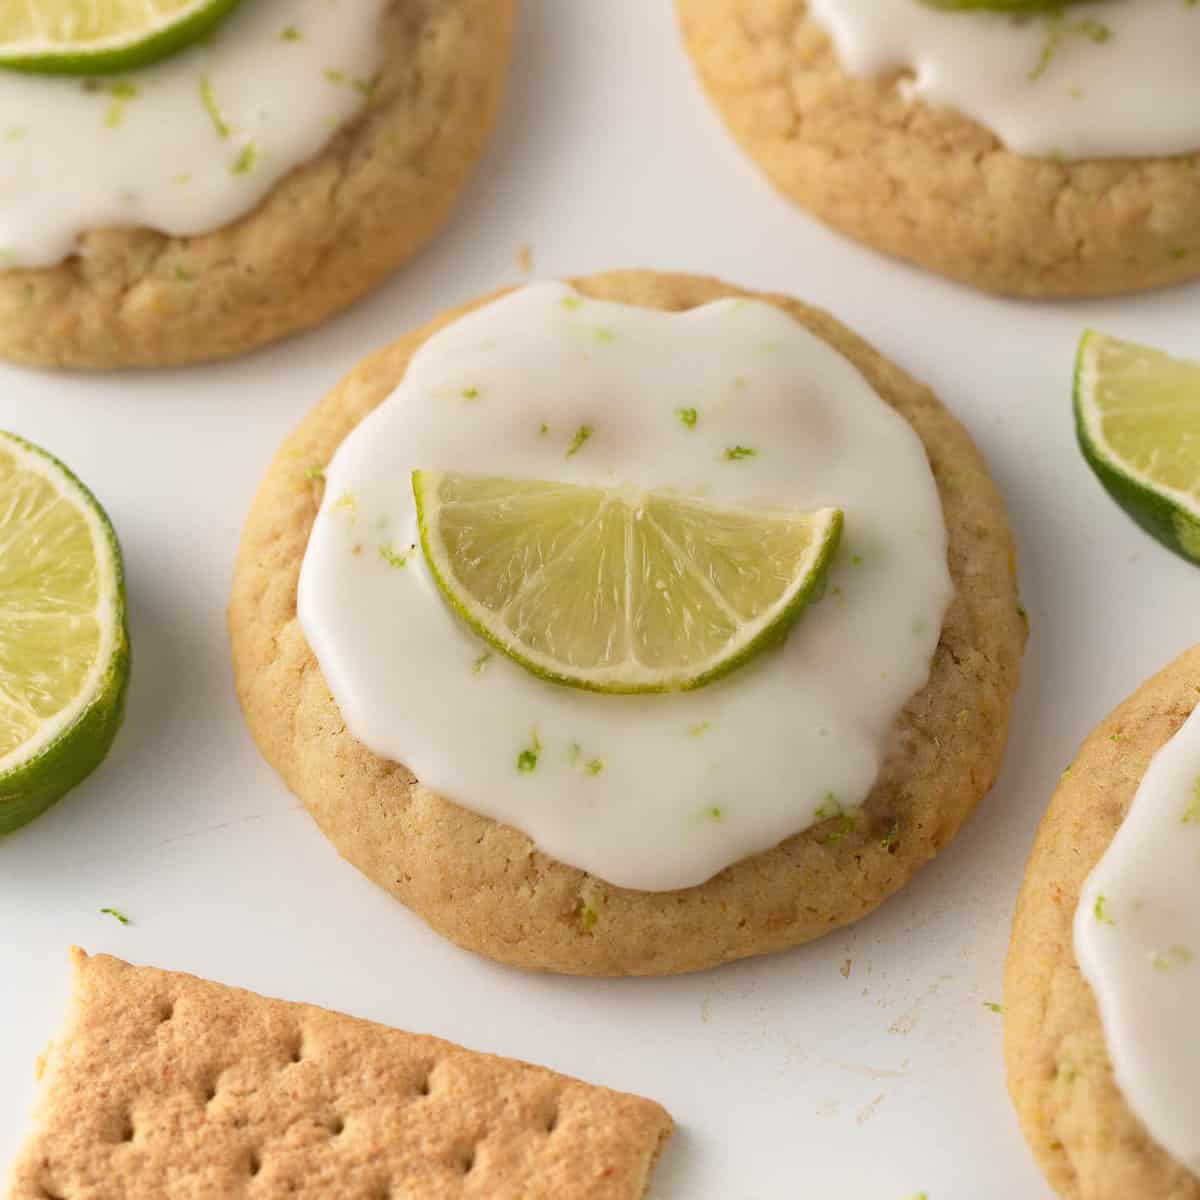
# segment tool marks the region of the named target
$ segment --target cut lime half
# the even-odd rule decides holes
[[[1105,488],[1129,516],[1170,549],[1200,564],[1200,363],[1175,360],[1162,352],[1089,331],[1080,342],[1074,377],[1074,404],[1078,438],[1083,454]]]
[[[82,75],[122,72],[145,66],[178,51],[208,34],[241,0],[0,0],[0,67],[27,72]]]
[[[68,469],[51,456],[11,434],[0,432],[0,834],[10,833],[44,811],[90,773],[105,756],[119,727],[129,671],[129,654],[121,555],[110,522],[92,495]]]
[[[494,647],[543,679],[609,694],[695,689],[726,674],[783,637],[818,589],[836,552],[844,519],[839,509],[813,511],[719,505],[671,492],[417,471],[412,476],[424,554],[439,588],[454,611]]]

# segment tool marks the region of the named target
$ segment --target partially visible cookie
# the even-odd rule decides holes
[[[795,946],[863,917],[903,885],[952,839],[999,772],[1026,633],[1017,598],[1014,551],[1002,503],[971,438],[932,395],[826,314],[782,296],[757,296],[775,305],[846,357],[882,397],[911,424],[924,444],[940,494],[949,540],[948,566],[957,593],[946,614],[928,685],[910,700],[893,730],[889,755],[852,831],[833,840],[817,827],[730,867],[698,887],[666,892],[624,890],[546,856],[521,831],[468,811],[423,787],[403,765],[377,757],[349,733],[297,619],[297,581],[322,492],[311,468],[327,463],[348,433],[395,389],[416,350],[438,329],[468,310],[453,311],[364,360],[284,444],[266,476],[247,521],[237,563],[229,619],[237,691],[250,729],[264,753],[346,859],[460,945],[516,966],[578,974],[669,974]],[[574,282],[586,297],[672,311],[751,293],[699,276],[622,271]]]
[[[35,1131],[16,1161],[7,1196],[12,1200],[89,1197],[93,1200],[226,1200],[247,1196],[383,1200],[388,1197],[485,1197],[489,1200],[639,1200],[673,1127],[667,1112],[653,1102],[583,1083],[535,1066],[469,1051],[434,1038],[395,1030],[310,1006],[273,1000],[185,975],[134,966],[74,950],[75,988],[71,1018],[47,1055]]]
[[[1200,275],[1200,154],[1172,158],[1061,162],[1024,158],[1006,149],[991,132],[963,115],[905,99],[898,78],[852,79],[842,69],[827,34],[809,17],[807,0],[675,0],[683,36],[704,87],[735,138],[779,190],[832,227],[876,249],[987,291],[1034,297],[1105,295],[1176,283]]]
[[[1005,1049],[1010,1089],[1026,1139],[1054,1188],[1069,1200],[1200,1200],[1200,1180],[1158,1145],[1129,1108],[1116,1083],[1093,993],[1080,971],[1074,950],[1073,921],[1085,880],[1102,857],[1124,819],[1152,757],[1174,736],[1200,700],[1200,649],[1186,652],[1127,699],[1088,737],[1059,784],[1038,832],[1017,904],[1005,980]]]
[[[321,154],[287,174],[258,207],[237,222],[200,237],[169,237],[148,229],[106,228],[84,234],[75,253],[57,267],[0,271],[0,357],[40,366],[101,369],[177,365],[233,356],[317,324],[362,297],[420,249],[446,221],[487,142],[500,108],[510,57],[517,0],[392,0],[382,21],[383,64],[362,112],[335,135]]]

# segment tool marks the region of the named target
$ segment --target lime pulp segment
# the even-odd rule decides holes
[[[78,75],[110,73],[141,68],[182,49],[207,35],[242,0],[0,0],[0,67],[27,72]]]
[[[116,538],[105,515],[87,489],[57,460],[13,435],[0,433],[0,834],[9,833],[41,813],[95,768],[107,753],[121,720],[129,660],[121,558]]]
[[[830,507],[815,511],[719,505],[671,492],[417,471],[412,478],[423,549],[436,582],[450,606],[490,644],[543,679],[600,692],[661,692],[691,689],[721,677],[782,637],[817,592],[837,548],[843,513]]]
[[[1084,456],[1104,487],[1128,515],[1171,550],[1200,564],[1200,364],[1174,359],[1161,352],[1090,331],[1081,340],[1075,369],[1074,402],[1078,439]]]

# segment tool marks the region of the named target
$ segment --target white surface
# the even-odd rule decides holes
[[[84,477],[109,509],[127,554],[135,668],[126,725],[106,765],[50,814],[0,844],[0,1163],[12,1156],[33,1094],[33,1061],[62,1015],[69,943],[433,1033],[660,1098],[681,1124],[654,1187],[657,1200],[764,1200],[793,1195],[902,1200],[923,1189],[932,1200],[1048,1200],[1049,1192],[1023,1145],[1003,1084],[1000,1019],[983,1005],[999,999],[1009,917],[1035,822],[1085,732],[1136,685],[1195,639],[1200,573],[1148,540],[1102,493],[1074,448],[1068,391],[1073,347],[1084,326],[1195,353],[1200,287],[1105,303],[1038,305],[989,299],[884,260],[826,232],[772,193],[727,138],[693,82],[666,3],[526,0],[510,105],[485,166],[453,223],[426,253],[369,303],[312,335],[228,366],[135,376],[67,377],[3,370],[0,424],[51,448]],[[305,411],[367,350],[452,303],[522,277],[515,256],[529,244],[540,276],[632,265],[711,272],[745,284],[788,291],[830,308],[940,394],[977,437],[1010,504],[1032,633],[1004,777],[954,846],[870,920],[805,949],[692,977],[660,981],[589,981],[520,975],[455,949],[343,863],[254,751],[233,699],[223,614],[240,523],[272,452]],[[96,910],[119,905],[136,920],[125,929]]]
[[[396,391],[347,437],[328,465],[323,505],[309,540],[297,592],[299,621],[350,732],[378,755],[402,762],[433,791],[527,833],[549,856],[621,887],[663,891],[700,885],[726,867],[866,800],[904,704],[926,683],[952,589],[940,500],[920,439],[845,359],[771,304],[727,300],[672,314],[584,299],[563,284],[553,283],[519,289],[442,330],[416,353]],[[842,508],[847,531],[823,601],[807,609],[786,643],[707,687],[668,696],[600,695],[546,682],[497,653],[475,672],[483,642],[450,610],[420,552],[399,572],[375,551],[381,537],[401,548],[421,540],[410,474],[421,467],[582,485],[677,489],[716,504]],[[517,757],[536,738],[540,748],[532,772],[516,770]],[[700,414],[694,429],[684,429],[674,412],[689,403]],[[741,443],[758,451],[742,462],[725,460],[726,448]],[[592,586],[625,597],[623,581],[600,578]],[[598,756],[603,768],[593,776],[572,759]],[[568,460],[574,432],[595,431]],[[676,623],[695,614],[684,604],[673,608]],[[536,616],[511,623],[536,629]]]

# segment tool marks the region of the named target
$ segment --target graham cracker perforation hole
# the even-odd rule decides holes
[[[331,1135],[335,1137],[339,1136],[344,1132],[346,1125],[345,1121],[342,1117],[338,1116],[334,1118],[329,1127]]]
[[[260,1154],[256,1151],[251,1150],[249,1157],[248,1168],[250,1176],[254,1177],[258,1175],[262,1168],[262,1162]]]
[[[175,1005],[173,1001],[167,1000],[161,1005],[158,1016],[160,1024],[165,1024],[173,1019],[175,1012]]]
[[[133,1141],[135,1137],[135,1130],[132,1115],[127,1113],[123,1118],[119,1132],[119,1142],[128,1143]]]
[[[419,1078],[415,1086],[415,1091],[418,1096],[422,1097],[426,1097],[430,1095],[432,1090],[431,1081],[431,1075],[428,1072]]]
[[[293,1064],[299,1064],[305,1057],[305,1051],[303,1030],[297,1032],[290,1053],[290,1062]]]
[[[558,1126],[560,1115],[558,1106],[556,1104],[548,1114],[545,1120],[545,1131],[548,1135],[553,1134]]]
[[[42,1182],[38,1187],[40,1200],[66,1200],[65,1195],[52,1189]]]
[[[459,1157],[459,1166],[461,1171],[464,1175],[470,1173],[475,1166],[476,1158],[475,1147],[471,1146],[461,1151]]]

